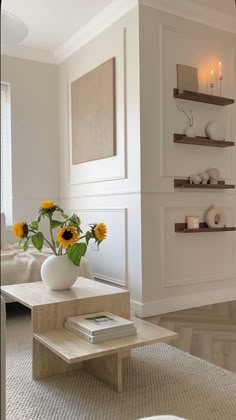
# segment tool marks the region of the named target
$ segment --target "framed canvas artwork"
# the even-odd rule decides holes
[[[116,120],[115,97],[115,58],[111,58],[88,73],[71,83],[71,122],[72,144],[72,164],[77,164],[110,157],[116,155]]]
[[[198,86],[198,69],[194,67],[189,66],[180,64],[177,64],[177,86],[179,93],[181,93],[185,90],[196,92],[198,92],[199,87]]]

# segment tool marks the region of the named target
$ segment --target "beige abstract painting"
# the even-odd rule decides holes
[[[71,83],[71,113],[72,135],[72,164],[76,164],[114,156],[116,152],[115,148],[116,144],[115,103],[115,58],[112,58],[94,69],[80,78]]]

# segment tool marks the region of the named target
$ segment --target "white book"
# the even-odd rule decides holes
[[[76,327],[90,335],[98,335],[103,334],[106,332],[112,332],[120,330],[121,331],[129,327],[135,326],[134,325],[133,321],[128,320],[108,312],[101,312],[97,313],[87,314],[73,317],[68,317],[66,321],[69,324]]]
[[[130,327],[122,331],[117,331],[103,334],[96,336],[91,335],[77,328],[66,322],[65,323],[65,328],[75,334],[89,342],[93,344],[97,343],[125,337],[138,334],[137,333],[137,331],[135,327],[130,328]]]

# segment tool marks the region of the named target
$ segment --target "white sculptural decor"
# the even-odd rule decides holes
[[[207,183],[214,185],[218,184],[218,181],[220,177],[220,173],[218,169],[216,168],[211,168],[204,172],[198,175],[199,174],[191,174],[189,177],[189,183],[192,184],[209,184]]]
[[[192,138],[196,137],[195,132],[193,125],[194,121],[193,116],[191,108],[188,114],[183,107],[179,107],[177,104],[176,106],[179,111],[184,113],[187,118],[187,125],[185,129],[185,133],[186,137],[190,137]]]
[[[206,215],[206,223],[209,228],[224,228],[226,225],[226,217],[224,212],[221,208],[213,206],[213,207],[209,209]]]
[[[200,174],[201,179],[201,183],[203,184],[207,184],[210,178],[208,172],[206,171]]]
[[[190,174],[189,180],[190,184],[200,184],[201,182],[201,177],[200,175],[192,174],[191,176]]]
[[[206,134],[210,139],[217,140],[224,140],[225,138],[225,129],[223,125],[218,121],[212,121],[207,124],[205,129],[206,133]]]
[[[217,184],[220,177],[220,174],[218,169],[216,168],[212,168],[208,170],[207,171],[210,178],[210,184]]]

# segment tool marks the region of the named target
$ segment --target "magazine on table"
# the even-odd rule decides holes
[[[66,322],[65,323],[65,328],[75,334],[91,343],[95,344],[97,343],[125,337],[138,334],[137,333],[137,329],[133,326],[120,331],[106,332],[105,334],[95,335],[91,335],[79,329],[78,327],[72,326],[73,325]]]
[[[66,321],[69,324],[76,327],[90,335],[97,335],[104,334],[109,332],[120,331],[127,329],[129,327],[134,327],[134,322],[108,312],[101,312],[97,313],[87,314],[73,317],[68,317]]]

